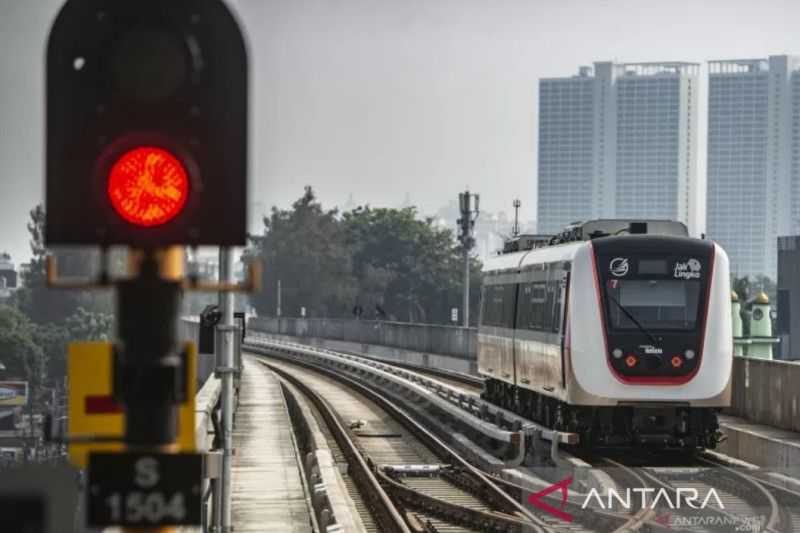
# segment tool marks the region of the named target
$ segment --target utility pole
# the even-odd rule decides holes
[[[459,231],[458,237],[463,249],[464,265],[464,283],[463,306],[463,327],[469,328],[469,295],[470,291],[469,286],[470,271],[469,256],[471,250],[475,244],[475,240],[473,236],[475,223],[479,215],[479,194],[472,194],[467,190],[459,194],[459,205],[461,217],[458,219]],[[474,198],[474,209],[472,204]]]
[[[521,202],[518,198],[513,201],[513,206],[515,210],[515,220],[514,225],[512,231],[512,237],[518,237],[520,233],[519,218],[519,209],[521,206]]]
[[[218,329],[217,373],[221,375],[221,395],[223,424],[223,460],[221,480],[221,533],[228,533],[232,530],[231,517],[231,480],[233,449],[232,437],[234,400],[233,380],[234,364],[234,294],[229,291],[219,291],[219,305],[222,316]],[[219,259],[219,280],[221,287],[233,282],[233,256],[230,247],[221,247]]]

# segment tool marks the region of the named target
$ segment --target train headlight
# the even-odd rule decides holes
[[[695,356],[696,355],[694,351],[695,350],[687,349],[684,354],[686,359],[688,360],[692,360]]]
[[[615,359],[619,359],[623,356],[623,352],[621,349],[617,348],[616,348],[612,351],[612,355]]]

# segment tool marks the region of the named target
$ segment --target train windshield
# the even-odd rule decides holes
[[[643,328],[649,330],[693,330],[696,326],[701,290],[701,280],[649,279],[612,279],[607,281],[606,293],[610,301],[608,307],[610,326],[615,329],[634,329]]]

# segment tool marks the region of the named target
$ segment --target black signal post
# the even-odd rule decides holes
[[[137,276],[129,280],[119,282],[117,286],[117,313],[119,342],[115,351],[115,396],[126,408],[126,440],[130,446],[165,446],[174,442],[177,434],[177,405],[186,400],[185,355],[177,344],[175,331],[182,287],[179,281],[162,279],[159,261],[149,253],[143,259]]]
[[[118,336],[115,346],[114,393],[125,409],[125,439],[129,451],[117,463],[141,472],[139,478],[152,485],[139,489],[155,491],[159,471],[177,471],[179,461],[159,463],[162,452],[175,452],[179,404],[187,399],[185,356],[177,341],[175,328],[183,283],[179,267],[164,275],[183,250],[174,245],[244,245],[246,241],[248,72],[245,42],[236,19],[221,0],[67,0],[51,28],[47,48],[46,81],[46,245],[128,246],[138,261],[131,279],[116,281]],[[153,509],[162,504],[165,513],[135,513],[138,519],[128,516],[123,492],[116,492],[105,500],[110,507],[88,511],[92,525],[135,526],[139,532],[165,525],[192,524],[192,517],[176,512],[184,503],[164,494],[147,500]],[[125,482],[105,476],[95,486],[120,488]],[[96,465],[114,464],[116,459],[98,456]]]

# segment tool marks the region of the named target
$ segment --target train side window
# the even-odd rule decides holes
[[[513,329],[514,327],[514,316],[516,301],[517,284],[508,284],[503,286],[504,288],[504,299],[503,314],[502,327]]]
[[[545,316],[545,307],[547,292],[545,283],[535,282],[535,283],[520,284],[518,310],[517,327],[521,329],[529,329],[534,330],[543,329]]]
[[[530,284],[519,284],[516,324],[516,329],[524,329],[528,328],[529,317],[530,315],[528,301],[529,303],[531,289]]]
[[[480,311],[479,324],[483,326],[488,325],[487,321],[488,317],[487,303],[488,299],[488,287],[484,285],[481,290]]]
[[[483,319],[485,325],[497,327],[506,327],[507,306],[511,305],[513,314],[513,300],[510,301],[506,294],[510,294],[505,285],[492,285],[485,288],[484,308]]]
[[[547,329],[548,307],[548,293],[546,283],[534,283],[532,300],[533,318],[532,324],[534,329]]]
[[[558,262],[547,264],[537,265],[533,270],[544,274],[537,274],[537,278],[545,278],[545,280],[525,283],[519,285],[517,297],[517,305],[516,328],[548,332],[559,332],[563,318],[562,313],[562,289],[565,271],[569,270],[569,263]]]
[[[497,326],[498,322],[498,309],[502,309],[502,293],[498,291],[499,286],[489,286],[488,315],[487,323],[492,326]]]

